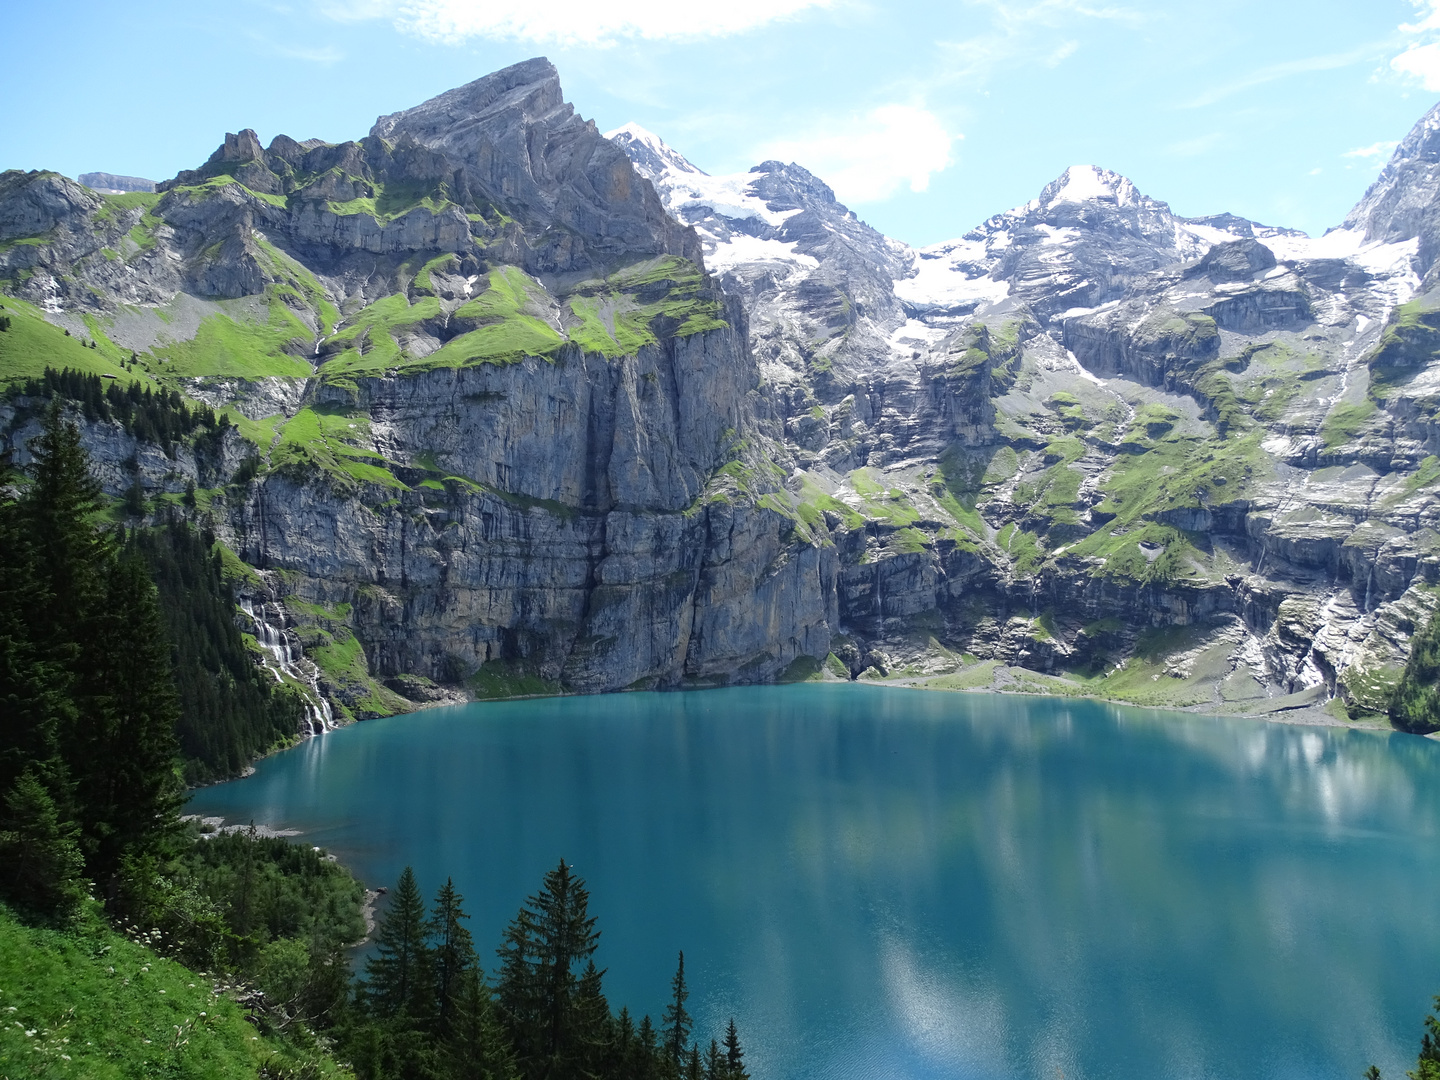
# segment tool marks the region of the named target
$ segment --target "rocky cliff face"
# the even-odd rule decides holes
[[[1433,341],[1426,230],[1437,196],[1431,173],[1434,111],[1416,129],[1343,227],[1318,240],[1226,215],[1184,220],[1116,174],[1090,166],[1072,167],[1031,201],[952,241],[915,252],[876,235],[825,194],[817,198],[796,167],[766,163],[739,177],[706,177],[654,136],[632,126],[611,134],[652,179],[672,212],[699,231],[708,262],[750,310],[751,346],[774,393],[775,434],[794,500],[836,503],[840,626],[894,675],[923,676],[961,666],[954,680],[1094,692],[1146,702],[1269,710],[1337,700],[1356,713],[1381,707],[1416,621],[1430,611],[1437,570],[1434,542]],[[824,249],[790,241],[790,208],[804,205],[830,236],[862,239]],[[1062,675],[1058,680],[964,666],[956,652]]]
[[[256,636],[285,669],[350,717],[454,695],[613,690],[856,675],[1105,694],[1145,702],[1268,710],[1338,701],[1355,710],[1379,707],[1435,584],[1440,318],[1428,289],[1434,113],[1423,121],[1343,227],[1318,240],[1225,215],[1184,220],[1113,172],[1077,165],[1023,205],[948,243],[918,251],[878,234],[802,167],[768,161],[739,176],[712,177],[635,125],[603,137],[564,100],[552,65],[535,59],[379,120],[365,139],[339,145],[232,133],[205,164],[145,192],[103,195],[52,173],[0,174],[0,373],[13,387],[0,420],[22,463],[35,412],[15,382],[54,363],[170,390],[225,410],[235,426],[200,445],[160,447],[97,417],[85,429],[108,491],[118,496],[139,480],[151,510],[203,516],[234,553]]]

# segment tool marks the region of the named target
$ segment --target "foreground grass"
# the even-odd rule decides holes
[[[26,926],[0,904],[0,1078],[59,1077],[98,1080],[163,1077],[179,1080],[254,1080],[262,1065],[279,1075],[302,1064],[290,1048],[259,1033],[235,1003],[216,993],[214,982],[109,929],[95,910],[87,912],[78,926],[62,931]],[[315,1056],[313,1077],[349,1076],[329,1059]]]

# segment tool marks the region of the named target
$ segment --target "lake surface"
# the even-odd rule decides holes
[[[254,777],[197,791],[189,811],[303,830],[307,841],[333,850],[370,885],[391,884],[408,862],[429,898],[450,874],[465,897],[477,946],[491,965],[502,928],[562,855],[589,882],[611,1005],[660,1018],[679,949],[684,949],[698,1032],[719,1034],[734,1014],[756,1080],[895,1078],[1356,1078],[1372,1060],[1392,1079],[1413,1065],[1425,1010],[1440,987],[1440,745],[1418,738],[1114,708],[1098,703],[827,684],[673,694],[634,694],[470,705],[360,723],[261,762]]]

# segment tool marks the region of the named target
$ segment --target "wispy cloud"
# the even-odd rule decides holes
[[[1399,143],[1395,141],[1378,141],[1370,146],[1355,149],[1345,152],[1340,156],[1347,158],[1370,158],[1390,154]]]
[[[1402,23],[1398,30],[1412,39],[1405,49],[1390,60],[1390,68],[1407,81],[1417,82],[1428,91],[1440,91],[1440,39],[1440,0],[1411,0],[1418,17],[1414,23]]]
[[[1262,67],[1239,79],[1217,86],[1182,104],[1181,108],[1203,108],[1240,93],[1269,83],[1299,75],[1343,68],[1375,58],[1381,51],[1381,46],[1371,43],[1346,52],[1298,59]]]
[[[1144,22],[1151,16],[1131,8],[1090,4],[1079,0],[966,0],[967,6],[989,12],[991,22],[985,31],[967,39],[938,42],[950,62],[947,73],[935,81],[935,85],[959,82],[984,82],[996,71],[1025,61],[1055,67],[1077,51],[1081,43],[1069,34],[1078,26],[1098,21],[1134,26]]]
[[[1016,26],[1043,23],[1054,25],[1069,17],[1127,22],[1137,24],[1146,20],[1147,16],[1136,9],[1113,5],[1099,6],[1077,0],[988,0],[970,0],[976,5],[990,9],[1002,21]]]
[[[380,17],[392,17],[398,29],[429,41],[458,43],[473,38],[515,40],[540,44],[608,46],[624,39],[697,39],[738,34],[810,10],[830,7],[834,0],[732,0],[716,5],[678,4],[665,0],[630,0],[625,5],[598,3],[593,0],[548,0],[544,3],[503,4],[488,0],[319,0],[318,9],[332,18],[347,21]]]
[[[826,180],[843,202],[858,204],[881,201],[894,195],[903,185],[918,193],[927,190],[932,175],[945,169],[952,163],[952,143],[964,136],[948,132],[940,119],[923,107],[890,103],[861,115],[814,125],[814,133],[800,139],[768,142],[760,147],[757,156],[797,162]]]

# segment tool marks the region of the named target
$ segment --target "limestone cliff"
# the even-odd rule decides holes
[[[178,392],[226,412],[233,425],[206,439],[165,444],[77,409],[107,491],[118,498],[139,482],[148,513],[203,517],[236,556],[246,622],[278,674],[308,686],[326,723],[454,696],[717,685],[809,676],[925,679],[1261,710],[1337,701],[1358,712],[1379,707],[1440,574],[1436,545],[1440,305],[1430,288],[1433,113],[1426,117],[1343,227],[1318,240],[1226,215],[1187,220],[1105,169],[1075,166],[1027,203],[950,242],[917,252],[870,229],[802,166],[769,161],[734,177],[710,177],[639,127],[603,136],[565,101],[549,61],[533,59],[379,120],[364,139],[338,144],[230,133],[207,162],[148,191],[102,194],[53,173],[0,173],[0,376],[9,386],[0,425],[22,464],[38,419],[22,383],[49,364]]]

